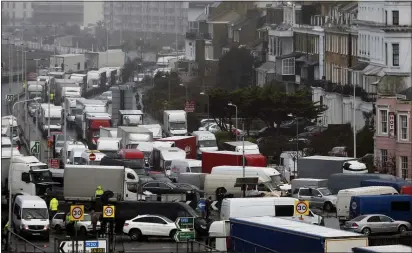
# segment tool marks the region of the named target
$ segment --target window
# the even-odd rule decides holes
[[[392,25],[399,25],[399,11],[392,11]]]
[[[400,159],[401,171],[400,176],[405,179],[408,178],[408,157],[406,156],[401,156]]]
[[[388,15],[386,14],[388,14],[386,10],[385,12],[385,25],[387,25],[388,17]]]
[[[319,191],[317,190],[312,190],[312,192],[311,196],[316,197],[320,195],[321,195]]]
[[[282,60],[282,75],[295,75],[295,58],[287,58]]]
[[[170,189],[172,188],[168,185],[164,183],[159,183],[159,188],[164,189]]]
[[[380,133],[383,134],[388,134],[388,110],[381,110],[379,111],[380,115]]]
[[[399,44],[392,44],[392,54],[393,66],[399,66]]]
[[[299,194],[301,196],[311,196],[311,193],[309,189],[300,189]]]
[[[152,223],[161,224],[167,224],[163,219],[156,217],[152,217]]]
[[[407,141],[409,139],[408,136],[408,116],[406,115],[399,115],[399,130],[398,130],[400,134],[399,135],[399,139],[403,141]]]
[[[24,2],[23,5],[23,9],[26,9],[26,2]]]
[[[410,202],[408,201],[394,201],[392,202],[391,203],[391,209],[394,211],[408,211],[406,212],[410,211]]]
[[[158,187],[158,184],[156,183],[149,183],[143,186],[146,188],[151,188]]]
[[[388,65],[388,50],[387,43],[385,43],[385,52],[384,50],[385,56],[385,65]]]
[[[394,221],[390,218],[386,216],[380,216],[381,223],[382,222],[391,222]]]
[[[143,218],[138,218],[132,221],[134,222],[138,222],[151,223],[151,217],[141,217]]]
[[[374,216],[370,217],[367,221],[368,222],[380,222],[381,221],[379,217],[380,216]]]
[[[60,214],[56,214],[54,218],[57,219],[61,219],[62,221],[65,217],[66,216],[62,213],[58,213]]]
[[[388,159],[388,151],[385,149],[381,149],[381,163],[383,168],[386,168],[387,167]]]
[[[294,215],[294,205],[275,205],[275,213],[276,217],[289,217]]]

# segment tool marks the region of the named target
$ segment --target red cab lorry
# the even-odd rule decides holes
[[[173,142],[175,143],[175,147],[177,147],[185,151],[186,153],[186,158],[189,159],[196,159],[196,148],[197,150],[196,143],[196,137],[194,136],[173,136],[171,137],[163,138],[156,140],[158,141],[169,142]]]
[[[211,173],[212,168],[217,166],[228,165],[235,166],[239,166],[243,165],[243,160],[242,153],[231,151],[210,151],[208,152],[206,151],[202,153],[202,173]],[[267,167],[267,160],[263,155],[259,154],[245,154],[245,166]]]

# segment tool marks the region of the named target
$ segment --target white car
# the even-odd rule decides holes
[[[66,228],[65,217],[65,213],[61,212],[57,213],[56,213],[52,219],[51,224],[51,228],[55,230],[58,234],[59,233]],[[88,233],[86,232],[91,232],[93,228],[91,220],[91,215],[89,214],[84,214],[84,219],[83,221],[79,221],[75,224],[75,228],[83,235]],[[100,230],[100,221],[98,221],[96,226],[96,230]]]
[[[141,239],[143,237],[147,237],[151,236],[156,237],[168,237],[173,238],[177,230],[177,227],[174,221],[171,220],[166,217],[159,215],[140,215],[130,220],[126,220],[123,229],[123,233],[129,235],[131,239],[136,241]]]

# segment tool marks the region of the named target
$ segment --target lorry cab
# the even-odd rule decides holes
[[[197,158],[201,158],[201,156],[202,152],[207,151],[217,151],[218,147],[216,142],[216,138],[214,134],[208,131],[194,131],[191,135],[196,137],[197,157]]]
[[[87,150],[87,146],[83,143],[78,141],[76,141],[71,140],[66,142],[63,149],[61,149],[61,152],[64,152],[64,150],[67,150],[67,155],[66,159],[68,159],[70,157],[72,150],[76,148],[77,149]],[[63,157],[63,153],[59,156],[62,157]]]
[[[82,153],[88,148],[73,148],[68,156],[67,164],[79,165],[82,161]]]
[[[43,97],[43,94],[45,83],[40,81],[29,81],[27,85],[27,89],[29,97],[29,99],[32,99],[38,97]]]
[[[119,110],[119,121],[118,126],[137,126],[143,124],[143,112],[140,110]]]
[[[52,178],[48,165],[39,161],[36,157],[32,156],[13,156],[10,161],[9,178],[9,182],[11,182],[12,194],[27,194],[32,195],[43,196],[49,188],[53,185]]]
[[[341,190],[340,190],[337,195],[336,207],[337,213],[337,217],[341,220],[345,220],[349,219],[349,215],[351,198],[355,196],[359,196],[364,195],[366,196],[371,195],[394,195],[398,193],[395,188],[388,186],[369,186],[365,187],[354,188]]]
[[[12,136],[13,140],[13,144],[14,143],[19,139],[17,118],[15,116],[9,115],[8,116],[4,116],[1,118],[2,136],[7,137],[8,137]]]
[[[244,146],[244,152],[247,154],[260,154],[259,148],[257,144],[247,141],[241,142],[243,141],[235,141],[233,142],[224,142],[223,145],[224,150],[238,152],[242,153],[243,151],[243,144]]]
[[[101,158],[102,159],[105,155],[105,154],[98,150],[84,150],[81,155],[81,159],[79,165],[100,165]],[[92,152],[95,156],[95,160],[90,160],[90,154],[92,154]]]
[[[76,107],[76,98],[74,98],[66,97],[64,103],[64,108],[63,112],[66,118],[66,122],[70,125],[73,125],[75,121],[75,116],[78,112],[78,110]]]
[[[188,132],[187,129],[187,116],[185,111],[183,110],[165,110],[164,113],[164,123],[165,131],[168,136],[186,136]]]
[[[20,195],[15,198],[13,206],[13,212],[12,223],[16,233],[22,236],[33,236],[42,237],[48,240],[49,236],[49,217],[48,208],[46,202],[41,198],[37,196],[24,195]]]
[[[122,139],[121,144],[121,148],[131,149],[135,149],[138,147],[139,143],[145,142],[149,142],[153,141],[153,133],[149,130],[145,128],[141,127],[129,126],[119,126],[117,129],[117,137],[121,138]]]
[[[104,137],[100,137],[97,141],[97,150],[98,150],[106,154],[110,154],[113,153],[117,154],[120,148],[120,146],[121,138]]]
[[[117,128],[106,127],[102,127],[101,129],[100,127],[100,135],[99,133],[100,138],[103,137],[112,137],[116,138],[117,136]]]
[[[172,160],[186,159],[186,152],[183,150],[179,148],[175,147],[158,147],[153,149],[150,159],[153,170],[158,171],[164,172],[170,168]]]
[[[142,175],[146,174],[145,171],[145,161],[143,152],[140,151],[136,149],[121,149],[118,154],[113,154],[104,156],[101,161],[99,165],[121,166],[134,170],[138,175]]]
[[[180,173],[201,173],[202,169],[202,161],[193,159],[184,159],[180,160],[172,160],[171,163],[170,167],[171,169],[165,172],[172,178],[177,179]]]
[[[96,148],[97,146],[97,142],[99,138],[100,130],[101,127],[110,127],[111,125],[111,118],[110,114],[106,113],[85,113],[85,120],[86,121],[82,122],[83,137],[86,141],[88,146]]]

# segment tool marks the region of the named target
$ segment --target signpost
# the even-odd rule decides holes
[[[14,95],[12,94],[7,94],[6,97],[6,101],[8,102],[12,102],[14,99]]]
[[[178,217],[175,223],[178,229],[194,229],[194,218],[192,217]]]
[[[49,166],[52,168],[59,169],[60,167],[60,163],[59,159],[50,159],[49,162]]]
[[[84,220],[84,206],[82,205],[72,205],[70,208],[70,212],[72,222],[73,221],[80,221]]]
[[[194,217],[178,217],[175,222],[176,225],[179,230],[178,230],[174,236],[175,241],[178,242],[184,242],[191,239],[195,239],[194,221]]]
[[[307,201],[302,201],[296,200],[295,203],[295,215],[308,215],[309,213],[309,202]]]
[[[83,241],[79,241],[63,240],[61,241],[57,244],[58,250],[57,252],[62,253],[72,253],[76,252],[89,253],[104,253],[108,252],[107,249],[107,241],[103,239],[97,239],[99,240]]]
[[[30,153],[32,154],[36,154],[36,155],[40,153],[40,141],[30,141]]]
[[[193,230],[187,230],[185,231],[177,231],[175,235],[174,236],[174,240],[177,242],[186,242],[188,240],[195,239],[195,231]]]
[[[194,112],[195,110],[195,101],[188,101],[185,104],[185,108],[183,109],[187,112]]]
[[[93,153],[92,152],[89,156],[89,160],[92,161],[94,161],[96,159],[96,155]]]
[[[103,206],[103,218],[115,218],[115,206]]]

